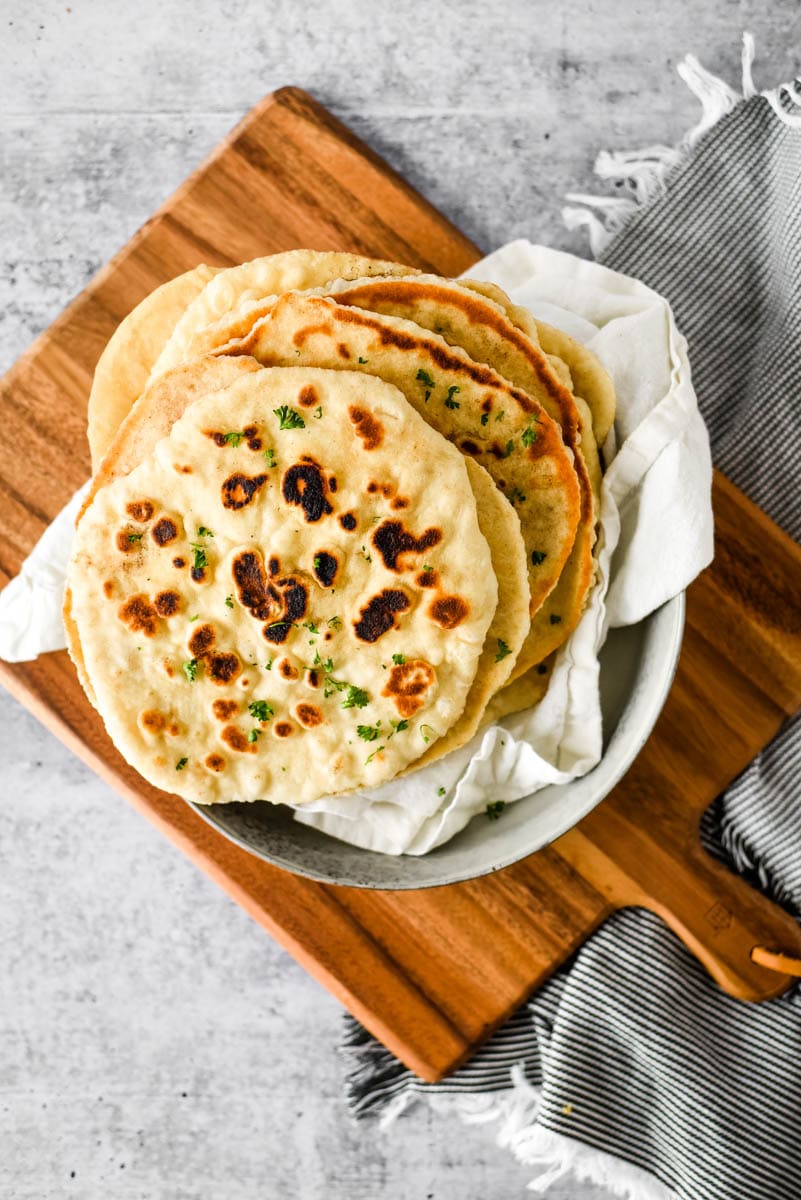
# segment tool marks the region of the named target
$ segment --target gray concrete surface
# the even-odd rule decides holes
[[[757,35],[757,86],[767,86],[797,73],[801,20],[796,0],[677,0],[666,6],[647,3],[423,3],[418,0],[339,0],[307,6],[288,0],[71,0],[0,0],[0,369],[4,369],[256,100],[282,83],[305,85],[487,249],[521,233],[566,248],[581,248],[581,239],[562,230],[558,209],[565,190],[589,188],[595,151],[676,139],[696,117],[695,103],[675,75],[675,64],[688,49],[735,82],[741,29]],[[194,868],[5,695],[0,699],[0,1197],[29,1200],[64,1197],[190,1200],[299,1197],[303,1200],[505,1200],[522,1195],[532,1173],[494,1146],[491,1131],[417,1110],[386,1133],[349,1121],[341,1097],[338,1005]],[[603,1190],[564,1180],[548,1191],[549,1200],[606,1200]]]

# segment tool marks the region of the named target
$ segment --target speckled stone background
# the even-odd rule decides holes
[[[797,73],[801,18],[796,0],[674,0],[670,5],[624,2],[480,2],[233,0],[0,0],[0,367],[4,370],[256,100],[286,82],[306,86],[487,250],[518,234],[576,250],[584,246],[560,225],[560,199],[567,190],[590,190],[596,150],[676,140],[696,118],[696,104],[674,72],[686,50],[736,83],[741,30],[757,36],[756,86],[770,86]],[[249,1200],[288,1196],[309,1200],[504,1200],[523,1195],[532,1173],[494,1145],[492,1131],[416,1110],[387,1132],[349,1120],[342,1100],[338,1005],[232,903],[8,697],[0,696],[0,1198],[35,1200],[75,1196],[95,1200]],[[605,1190],[563,1179],[548,1191],[549,1200],[607,1200]]]

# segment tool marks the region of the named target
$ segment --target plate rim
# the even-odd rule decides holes
[[[686,620],[686,591],[680,591],[635,624],[642,624],[651,620],[658,614],[671,614],[673,627],[669,631],[669,655],[659,686],[649,693],[647,707],[636,737],[632,738],[601,794],[589,797],[577,812],[571,812],[557,830],[539,843],[534,842],[476,869],[452,870],[445,879],[426,881],[417,880],[373,883],[344,874],[336,879],[311,867],[299,866],[278,854],[271,855],[253,845],[241,836],[223,827],[213,816],[215,808],[224,806],[203,806],[191,801],[185,801],[207,824],[234,844],[260,860],[297,876],[335,887],[353,887],[368,891],[404,891],[434,888],[481,878],[507,868],[551,845],[580,822],[606,798],[629,769],[650,737],[673,684],[681,651]],[[606,750],[598,763],[580,779],[588,779],[603,764]],[[423,858],[427,855],[386,855],[397,862],[407,858]],[[342,841],[349,851],[358,853],[366,848]],[[316,831],[336,844],[339,840],[320,831]],[[570,788],[572,782],[561,787]],[[521,797],[519,803],[530,797]]]

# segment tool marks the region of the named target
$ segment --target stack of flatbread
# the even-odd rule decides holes
[[[70,651],[82,682],[120,752],[149,782],[201,804],[260,799],[300,805],[326,796],[379,785],[462,746],[485,724],[538,703],[547,688],[552,657],[578,622],[594,577],[593,550],[603,444],[614,418],[614,387],[595,357],[566,335],[539,322],[492,285],[422,274],[406,266],[343,254],[298,250],[218,271],[203,265],[154,291],[121,323],[98,364],[89,406],[89,437],[95,475],[77,526],[64,608]]]

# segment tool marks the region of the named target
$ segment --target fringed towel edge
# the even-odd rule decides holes
[[[607,196],[568,192],[566,198],[570,203],[562,209],[563,221],[569,230],[586,228],[593,257],[597,259],[634,214],[663,195],[673,171],[685,162],[701,138],[738,105],[758,95],[766,99],[781,122],[790,127],[801,128],[801,86],[797,80],[758,93],[753,81],[755,42],[752,34],[746,31],[742,36],[742,71],[741,90],[737,91],[704,67],[694,55],[689,54],[678,64],[677,73],[701,103],[702,111],[699,120],[685,135],[677,146],[653,145],[629,151],[600,151],[593,168],[601,180],[628,187],[629,195]]]

